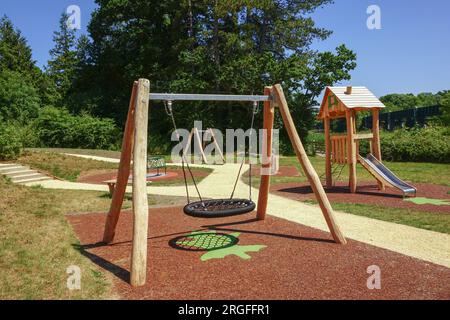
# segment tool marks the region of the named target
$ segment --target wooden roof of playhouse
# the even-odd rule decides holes
[[[370,90],[365,87],[327,87],[321,106],[319,113],[317,118],[321,120],[328,117],[331,118],[338,118],[345,117],[347,109],[352,109],[356,111],[362,111],[377,108],[385,108],[385,106]]]

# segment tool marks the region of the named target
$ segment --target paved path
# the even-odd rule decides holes
[[[352,239],[430,262],[445,266],[450,268],[450,235],[364,217],[340,212],[336,212],[337,219],[346,237]],[[319,207],[271,194],[269,198],[268,213],[274,216],[322,230],[329,231]],[[200,193],[206,198],[223,198],[230,195],[239,168],[239,164],[227,164],[222,166],[192,165],[197,166],[213,168],[213,172],[199,183]],[[107,186],[66,182],[53,180],[27,184],[28,185],[39,184],[46,188],[109,191]],[[166,187],[168,186],[148,186],[149,194],[158,195],[185,196],[185,186]],[[235,197],[248,198],[249,187],[239,179]],[[73,155],[80,157],[117,163],[118,159]],[[253,187],[252,192],[254,201],[257,202],[258,190]],[[189,190],[191,195],[196,195],[195,189],[191,186]],[[242,173],[248,171],[248,166],[244,166]],[[129,186],[126,191],[132,192]]]

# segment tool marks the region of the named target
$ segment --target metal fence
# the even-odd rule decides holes
[[[426,120],[433,116],[437,116],[441,114],[440,107],[439,105],[435,106],[415,108],[393,112],[385,113],[380,113],[380,128],[390,131],[400,128],[407,127],[411,127],[418,126],[422,127],[426,124]],[[372,129],[372,116],[362,118],[362,129]]]

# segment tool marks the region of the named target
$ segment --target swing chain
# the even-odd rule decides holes
[[[190,203],[190,198],[188,189],[187,176],[185,171],[185,167],[187,167],[189,173],[201,202],[203,202],[203,199],[200,193],[194,176],[189,165],[189,163],[186,159],[184,153],[182,156],[182,165],[184,180],[188,203]],[[171,118],[173,126],[179,140],[180,137],[178,131],[176,123],[173,112],[173,102],[170,100],[164,100],[164,106],[166,114]],[[254,128],[255,117],[259,111],[259,105],[258,101],[254,101],[253,104],[251,124],[251,128],[249,136],[250,144],[251,145],[252,140],[252,135]],[[234,195],[245,160],[246,154],[244,150],[244,154],[239,170],[230,199],[233,199]],[[249,162],[250,166],[249,179],[249,198],[251,201],[252,195],[252,166],[250,156],[250,148],[249,150]]]
[[[164,106],[166,114],[170,117],[174,116],[173,115],[173,102],[170,100],[166,100],[168,101],[164,101]]]
[[[259,113],[259,105],[258,101],[254,101],[253,104],[253,115],[255,115]]]

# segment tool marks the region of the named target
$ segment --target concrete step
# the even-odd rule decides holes
[[[16,183],[21,184],[35,182],[43,181],[52,180],[51,178],[44,176],[40,177],[42,178],[36,178],[26,179],[21,181],[17,181]]]
[[[38,171],[34,170],[22,170],[20,171],[16,171],[7,173],[6,176],[11,177],[17,177],[25,175],[34,174],[38,173]]]
[[[44,174],[39,173],[37,170],[31,170],[30,167],[17,164],[0,164],[0,175],[4,175],[8,177],[13,183],[26,183],[42,181],[48,180],[52,180],[54,178],[49,177]]]
[[[19,166],[18,164],[4,163],[0,163],[0,169],[5,168],[11,167],[14,166]]]
[[[16,183],[26,181],[24,180],[36,179],[45,178],[50,179],[50,178],[44,175],[37,173],[32,173],[34,174],[30,174],[17,177],[13,177],[12,176],[11,181]]]
[[[27,170],[31,169],[28,167],[17,165],[13,166],[4,168],[0,168],[0,174],[7,174],[11,172],[14,172]]]

